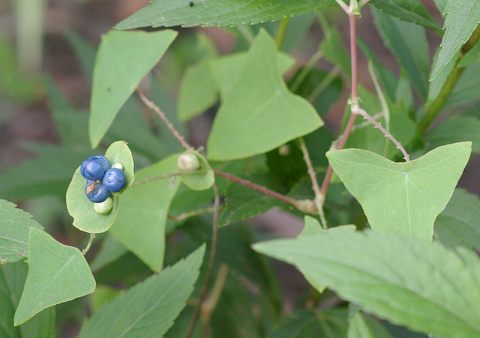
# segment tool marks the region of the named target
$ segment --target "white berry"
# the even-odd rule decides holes
[[[112,168],[116,168],[122,170],[123,170],[123,165],[120,163],[114,163],[112,166]]]
[[[99,203],[94,203],[94,208],[97,213],[102,215],[106,215],[110,213],[113,207],[113,199],[110,197],[103,202]]]

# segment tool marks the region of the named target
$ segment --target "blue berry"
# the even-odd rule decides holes
[[[104,176],[106,171],[111,167],[110,163],[106,157],[99,155],[94,155],[96,156],[91,156],[86,159],[82,164],[80,170],[81,175],[88,180],[102,180],[103,176]]]
[[[87,180],[87,184],[85,189],[86,195],[89,200],[94,203],[99,203],[103,202],[109,198],[110,194],[110,193],[107,188],[100,183],[100,182],[89,180]]]
[[[111,192],[118,192],[122,190],[124,188],[126,179],[124,174],[123,171],[117,168],[110,168],[104,175],[102,183],[105,188]]]

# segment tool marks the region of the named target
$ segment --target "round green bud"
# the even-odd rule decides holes
[[[189,173],[197,171],[200,167],[200,162],[198,158],[195,154],[189,153],[185,153],[181,155],[180,155],[177,160],[177,167],[180,172]]]
[[[106,215],[110,213],[113,207],[113,199],[110,197],[103,202],[99,203],[94,203],[94,208],[97,213],[102,215]]]

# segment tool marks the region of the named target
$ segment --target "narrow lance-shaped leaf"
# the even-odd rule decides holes
[[[314,12],[326,7],[335,5],[334,0],[314,0],[292,1],[264,0],[250,1],[252,0],[206,0],[198,1],[178,0],[174,1],[168,0],[154,0],[149,4],[118,24],[115,28],[120,29],[129,29],[152,26],[153,27],[161,27],[182,26],[186,27],[199,26],[230,26],[238,24],[253,24],[268,21],[273,21],[285,17],[292,16]]]
[[[91,113],[89,123],[90,139],[93,149],[98,145],[112,123],[116,115],[127,100],[137,87],[139,83],[156,64],[176,37],[177,32],[169,30],[148,33],[140,31],[125,32],[112,31],[103,37],[96,58],[93,79],[93,85],[91,103]]]
[[[413,161],[400,163],[394,163],[372,152],[356,149],[328,152],[327,156],[334,170],[349,191],[361,204],[371,227],[375,230],[386,232],[394,232],[408,234],[428,240],[432,240],[434,222],[439,213],[445,208],[452,195],[460,177],[469,159],[471,151],[471,142],[463,142],[440,147]]]
[[[472,141],[473,145],[473,153],[480,153],[480,119],[475,117],[456,116],[445,120],[440,124],[431,130],[426,136],[426,140],[429,146],[434,147],[454,142],[467,141]]]
[[[35,144],[34,150],[29,146],[29,151],[34,151],[35,157],[24,161],[17,165],[11,167],[0,174],[0,197],[14,200],[30,198],[40,196],[64,196],[67,187],[72,177],[72,173],[81,161],[89,155],[91,151],[77,147],[73,148],[71,147],[46,144]]]
[[[113,301],[99,309],[89,320],[85,322],[80,333],[80,338],[100,337],[104,338],[135,337],[162,337],[172,325],[174,321],[184,307],[188,298],[194,289],[194,285],[198,277],[204,254],[205,246],[203,245],[184,260],[177,263],[173,266],[165,269],[158,275],[154,275],[117,297]]]
[[[425,30],[421,27],[401,21],[383,13],[379,10],[375,9],[371,11],[374,14],[375,24],[385,44],[393,54],[399,63],[406,71],[413,84],[417,89],[420,95],[424,98],[428,95],[428,72],[430,64],[429,55],[428,42],[426,36]]]
[[[480,306],[480,261],[474,252],[461,249],[457,252],[451,251],[440,245],[402,235],[374,233],[370,231],[366,233],[348,232],[327,232],[291,240],[280,240],[256,244],[254,248],[260,252],[295,265],[303,271],[308,271],[310,277],[315,279],[317,283],[327,286],[338,293],[341,298],[356,303],[367,311],[397,324],[404,325],[414,330],[442,337],[470,338],[480,336]]]
[[[398,18],[402,20],[420,25],[429,28],[433,29],[437,31],[441,31],[441,29],[437,22],[433,19],[421,1],[415,0],[370,0],[370,4],[374,6],[388,14]]]
[[[70,47],[73,51],[82,69],[84,76],[90,81],[92,81],[94,65],[95,55],[96,51],[83,37],[76,33],[72,31],[68,31],[65,33],[65,37]]]
[[[445,13],[446,17],[444,26],[445,32],[442,40],[438,57],[433,67],[431,78],[432,79],[436,78],[457,54],[462,47],[468,40],[480,23],[480,2],[477,0],[450,0],[446,2]]]
[[[276,50],[274,42],[263,29],[254,42],[244,63],[239,77],[230,91],[224,96],[222,105],[215,119],[208,141],[208,155],[209,159],[222,161],[245,158],[271,150],[297,137],[308,134],[324,124],[313,107],[304,99],[289,92],[279,73],[276,61]]]
[[[11,263],[22,259],[28,257],[28,236],[29,228],[32,227],[43,229],[37,222],[33,220],[31,215],[24,211],[16,207],[16,205],[5,200],[0,200],[0,264]]]
[[[350,319],[349,327],[348,332],[348,338],[393,338],[384,327],[376,320],[368,316],[363,314],[358,310]]]
[[[224,203],[220,217],[220,224],[223,226],[238,222],[247,220],[253,217],[266,212],[276,206],[282,205],[278,201],[270,197],[237,184],[230,184],[226,190],[224,196]],[[244,176],[246,179],[281,193],[285,193],[287,192],[280,182],[270,175],[263,173],[257,173],[254,175]]]
[[[76,248],[64,245],[58,242],[45,232],[37,228],[31,227],[29,233],[29,240],[30,256],[28,260],[29,268],[27,277],[21,299],[15,314],[14,323],[16,326],[22,324],[41,311],[49,307],[84,296],[93,292],[96,284],[92,274],[83,254]]]

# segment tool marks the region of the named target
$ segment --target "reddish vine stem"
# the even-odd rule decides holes
[[[252,190],[254,190],[278,200],[282,202],[290,205],[304,212],[309,213],[314,213],[315,206],[310,205],[312,201],[303,201],[294,199],[269,189],[265,187],[252,182],[231,174],[215,169],[214,170],[215,174],[224,178],[228,180],[244,186]]]
[[[197,305],[194,310],[185,338],[191,338],[195,330],[196,324],[199,318],[201,311],[203,305],[207,297],[208,293],[208,288],[213,272],[214,268],[217,249],[218,235],[218,225],[220,205],[220,196],[218,188],[214,183],[213,188],[215,196],[214,201],[214,208],[212,220],[212,236],[210,246],[209,259],[204,281],[200,293],[200,297]]]
[[[174,136],[186,150],[192,150],[194,149],[184,138],[177,130],[169,120],[165,114],[156,104],[146,97],[144,93],[139,89],[137,89],[138,95],[140,99],[147,107],[155,112],[161,119]]]
[[[351,101],[352,105],[358,104],[358,70],[357,47],[356,38],[357,34],[356,29],[356,18],[351,8],[347,8],[346,12],[348,16],[350,31],[350,44],[351,66]],[[344,132],[335,148],[337,150],[344,149],[346,143],[351,133],[354,126],[357,114],[353,114],[352,110]],[[333,174],[333,169],[329,164],[321,188],[321,193],[324,202]]]
[[[310,204],[309,201],[299,201],[271,190],[265,187],[256,184],[252,182],[218,170],[215,170],[215,174],[242,185],[246,187],[264,194],[291,205],[300,210],[307,213],[315,213]],[[163,112],[155,103],[148,99],[140,89],[137,89],[138,95],[141,101],[149,108],[158,114],[168,128],[185,149],[189,150],[193,150],[193,147],[186,142],[184,138],[171,123]],[[147,183],[154,180],[163,179],[175,176],[179,176],[181,174],[173,173],[154,177],[148,178],[135,183],[135,185],[140,184]]]

